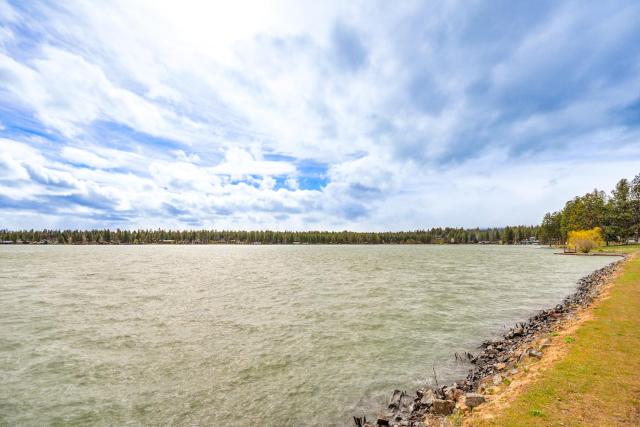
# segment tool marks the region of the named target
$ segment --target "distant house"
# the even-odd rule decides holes
[[[532,236],[527,239],[522,239],[520,242],[520,244],[526,244],[524,245],[533,244],[539,244],[540,242],[533,236]]]
[[[175,240],[169,239],[163,239],[165,240],[161,240],[160,243],[165,244],[171,244],[175,243]]]

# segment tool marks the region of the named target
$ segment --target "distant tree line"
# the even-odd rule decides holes
[[[588,230],[598,226],[602,231],[602,236],[606,244],[615,243],[623,243],[632,238],[637,242],[640,236],[640,173],[633,180],[621,179],[609,195],[596,189],[582,196],[578,196],[566,202],[564,208],[560,211],[547,213],[543,218],[539,235],[541,242],[562,244],[566,242],[569,231]]]
[[[466,229],[460,228],[434,228],[426,230],[399,232],[305,231],[230,231],[208,230],[112,230],[108,229],[80,230],[0,230],[0,239],[5,243],[91,244],[155,244],[159,243],[172,244],[445,244],[500,243],[505,244],[528,243],[538,238],[540,226],[508,226],[503,228]]]

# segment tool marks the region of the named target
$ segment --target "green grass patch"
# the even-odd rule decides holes
[[[632,253],[640,250],[640,244],[626,244],[624,245],[615,245],[603,246],[593,249],[592,252],[616,253]]]
[[[544,416],[544,412],[538,409],[531,409],[529,412],[530,415],[534,417],[540,417]]]

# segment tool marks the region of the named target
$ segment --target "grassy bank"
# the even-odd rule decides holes
[[[635,252],[640,250],[640,244],[629,244],[627,245],[616,245],[604,246],[594,249],[593,252],[608,253],[606,252],[621,253],[626,253],[626,254]]]
[[[593,318],[579,327],[570,339],[565,338],[560,345],[569,347],[567,355],[524,389],[507,408],[494,419],[477,423],[483,425],[510,426],[587,425],[591,426],[640,425],[640,255],[636,251],[625,264],[623,272],[615,281],[607,297],[595,304],[592,310]]]

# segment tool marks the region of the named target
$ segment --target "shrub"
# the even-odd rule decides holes
[[[531,409],[529,412],[532,416],[537,417],[541,417],[544,415],[543,411],[542,411],[538,409]]]
[[[582,253],[589,253],[593,249],[604,244],[602,237],[602,233],[600,227],[596,227],[589,230],[578,230],[569,232],[568,237],[568,245],[576,247],[576,250]]]

